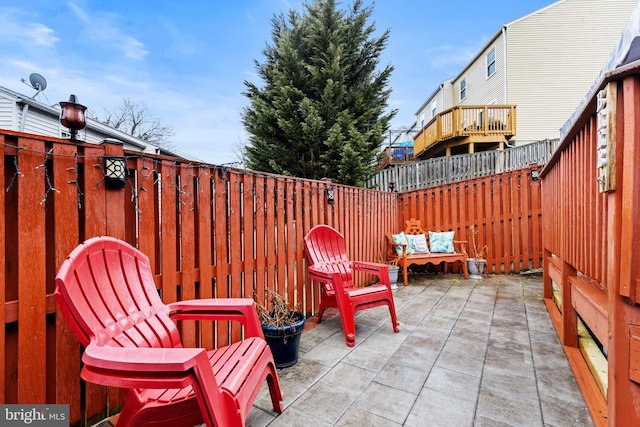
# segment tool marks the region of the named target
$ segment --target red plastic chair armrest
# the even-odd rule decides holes
[[[386,275],[388,279],[388,266],[385,264],[371,262],[359,261],[354,261],[351,265],[352,269],[369,273],[373,274],[377,276],[381,279],[381,278]]]
[[[388,265],[384,264],[370,262],[358,261],[353,261],[352,264],[352,269],[355,270],[364,272],[369,273],[378,277],[379,283],[388,286],[390,290],[390,285],[388,271]]]
[[[237,321],[242,323],[245,327],[247,337],[257,337],[265,339],[259,321],[254,300],[247,298],[219,298],[217,299],[198,299],[182,301],[167,304],[171,318],[178,320],[200,320],[223,321]]]
[[[159,348],[117,347],[98,346],[92,341],[86,349],[82,358],[84,365],[81,377],[88,381],[102,385],[127,388],[181,388],[197,382],[196,377],[202,377],[207,382],[216,384],[208,359],[206,350],[202,348]]]
[[[334,288],[334,292],[338,293],[344,293],[344,287],[339,273],[335,271],[329,270],[322,268],[317,265],[313,265],[308,267],[308,277],[313,280],[317,280],[323,284],[332,284]]]

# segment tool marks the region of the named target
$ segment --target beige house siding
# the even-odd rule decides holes
[[[436,103],[436,114],[440,113],[445,109],[450,107],[445,107],[444,100],[443,86],[441,85],[435,90],[430,98],[428,98],[416,115],[416,126],[421,129],[429,123],[434,118],[432,113],[433,101],[437,102]]]
[[[495,103],[501,104],[504,103],[504,75],[505,71],[504,40],[503,35],[499,34],[477,57],[453,82],[453,105],[483,105]],[[496,53],[496,71],[492,76],[487,78],[487,69],[486,58],[488,53],[495,48]],[[466,77],[467,85],[467,97],[462,101],[460,101],[460,83]]]
[[[442,111],[450,108],[454,106],[453,87],[453,83],[450,81],[448,81],[443,84],[442,92],[441,97],[442,95]]]
[[[508,96],[506,102],[517,105],[517,134],[512,141],[518,145],[543,139],[559,137],[559,129],[576,108],[597,77],[617,42],[638,0],[564,0],[507,25]]]

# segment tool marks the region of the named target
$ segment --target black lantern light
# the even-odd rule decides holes
[[[334,190],[332,186],[331,187],[332,183],[331,179],[325,177],[320,180],[324,182],[325,182],[326,190],[327,203],[330,204],[334,204],[335,200],[335,195]]]
[[[537,169],[532,169],[531,172],[531,177],[533,181],[537,181],[539,178],[540,171]]]
[[[125,161],[125,157],[109,156],[104,156],[104,172],[105,184],[107,188],[124,188],[125,184],[125,178],[126,174]]]
[[[69,128],[71,136],[70,140],[76,140],[77,132],[86,126],[85,112],[87,108],[77,102],[76,96],[71,94],[68,102],[59,102],[61,107],[60,122],[65,127]]]
[[[389,191],[394,192],[395,190],[395,183],[394,181],[390,181],[388,185]]]
[[[334,192],[333,188],[329,187],[326,190],[327,200],[328,204],[334,204],[335,200]]]

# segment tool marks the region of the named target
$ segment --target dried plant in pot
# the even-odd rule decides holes
[[[400,268],[398,264],[400,257],[393,258],[388,261],[383,258],[381,253],[379,252],[378,263],[382,264],[386,264],[388,266],[388,270],[389,282],[393,290],[397,289],[397,282],[399,274],[399,270]]]
[[[467,259],[467,266],[469,273],[469,278],[474,279],[482,279],[482,274],[484,274],[486,269],[486,255],[488,251],[488,246],[477,243],[476,235],[478,234],[478,230],[474,227],[476,226],[471,224],[470,228],[473,254],[473,256]]]
[[[276,367],[281,368],[292,366],[298,361],[299,346],[301,335],[305,325],[306,317],[302,312],[294,310],[290,308],[286,297],[280,295],[276,292],[269,290],[269,296],[272,307],[271,311],[256,299],[256,305],[260,322],[265,339],[271,350],[273,355]]]

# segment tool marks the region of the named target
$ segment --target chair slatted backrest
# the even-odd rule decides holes
[[[315,265],[329,271],[339,272],[345,287],[352,286],[352,272],[349,261],[347,257],[344,236],[340,233],[331,227],[326,225],[317,225],[308,232],[304,239],[305,251],[310,265]]]
[[[167,307],[161,300],[156,289],[148,257],[138,250],[127,244],[111,237],[102,236],[89,239],[74,249],[61,266],[56,277],[56,297],[65,317],[76,335],[85,347],[94,336],[99,345],[130,347],[181,347],[179,332],[174,322],[170,319]]]

